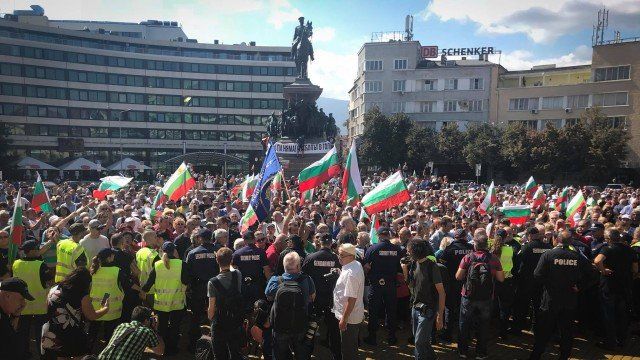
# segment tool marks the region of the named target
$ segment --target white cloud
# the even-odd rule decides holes
[[[535,1],[491,0],[482,1],[472,0],[433,0],[419,15],[424,21],[434,15],[442,21],[474,22],[479,25],[478,32],[492,34],[503,34],[524,33],[537,43],[552,41],[561,36],[583,29],[590,29],[596,18],[597,11],[603,6],[602,0],[539,0]],[[617,28],[630,29],[640,29],[640,2],[636,0],[607,0],[606,5],[610,12],[609,17],[611,25],[615,24]]]
[[[299,17],[302,16],[301,11],[296,8],[292,6],[288,0],[271,0],[269,14],[267,18],[267,22],[273,25],[276,29],[280,29],[286,23],[297,22]]]
[[[313,40],[317,42],[325,42],[333,40],[335,36],[336,32],[335,28],[329,27],[321,27],[313,29]]]
[[[314,50],[316,60],[309,63],[309,76],[312,82],[322,87],[323,91],[322,96],[337,99],[348,100],[348,90],[350,89],[357,74],[357,55],[355,51],[345,55],[321,49]]]
[[[498,62],[508,70],[527,70],[536,65],[551,64],[555,64],[559,67],[578,65],[584,65],[591,62],[591,55],[592,49],[589,47],[584,45],[580,45],[571,52],[562,56],[547,58],[535,58],[533,53],[527,50],[517,50],[504,53],[500,55],[490,55],[489,60],[493,62]]]

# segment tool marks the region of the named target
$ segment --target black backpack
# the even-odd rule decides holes
[[[276,333],[293,335],[304,333],[307,329],[307,315],[304,294],[302,287],[300,283],[305,278],[303,274],[296,280],[284,280],[281,275],[278,279],[278,288],[276,292],[271,312],[271,322]]]
[[[226,290],[217,277],[212,278],[212,284],[216,289],[218,296],[216,299],[216,316],[213,321],[212,327],[216,330],[229,331],[233,331],[241,326],[243,322],[244,307],[244,301],[237,284],[238,282],[238,275],[236,271],[232,271],[231,286]]]
[[[491,267],[488,262],[490,258],[490,254],[486,253],[481,257],[476,257],[475,253],[471,253],[470,256],[471,263],[467,271],[465,286],[466,297],[473,300],[491,300],[493,296],[493,291],[494,287],[493,278],[491,271]]]

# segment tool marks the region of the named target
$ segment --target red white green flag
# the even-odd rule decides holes
[[[568,187],[565,187],[557,198],[555,202],[555,210],[560,211],[566,211],[568,199]]]
[[[17,257],[18,252],[19,248],[22,244],[24,233],[24,229],[22,211],[23,213],[21,190],[19,190],[15,200],[14,210],[12,216],[10,231],[10,240],[8,252],[8,262],[10,266]]]
[[[175,201],[186,195],[189,190],[195,185],[196,181],[192,176],[186,164],[183,162],[167,181],[162,189],[162,193],[170,200]]]
[[[362,198],[361,202],[366,212],[370,215],[392,208],[405,202],[410,199],[410,195],[404,182],[402,177],[402,173],[398,171],[379,184]]]
[[[301,171],[299,175],[299,190],[303,192],[321,185],[340,173],[340,165],[338,161],[338,154],[335,146],[320,159]]]
[[[272,183],[271,187],[272,191],[277,192],[283,189],[282,182],[283,182],[283,178],[282,171],[279,171],[275,176],[272,182]]]
[[[487,213],[497,201],[497,198],[495,192],[495,188],[493,180],[492,182],[487,190],[485,197],[482,202],[478,207],[478,212],[483,215]]]
[[[530,218],[531,210],[529,205],[517,205],[513,206],[509,206],[498,208],[510,222],[510,224],[515,225],[521,225],[525,223]]]
[[[543,187],[539,186],[534,194],[533,198],[533,202],[531,206],[532,209],[536,209],[539,208],[545,203],[546,199],[546,195],[544,192]]]
[[[53,211],[50,202],[48,193],[43,183],[39,173],[37,173],[37,180],[34,187],[33,195],[31,203],[32,207],[37,211],[41,211],[45,213],[52,213]]]
[[[377,244],[379,241],[378,234],[377,236],[377,231],[380,226],[379,220],[378,220],[376,215],[373,215],[371,223],[371,228],[369,233],[370,239],[371,244]]]
[[[308,201],[312,201],[314,194],[314,189],[311,189],[301,193],[300,201],[299,203],[301,206],[305,204]]]
[[[247,177],[244,183],[243,182],[242,195],[242,201],[245,202],[249,202],[258,182],[258,175],[250,175],[252,176],[247,175]]]
[[[93,190],[93,197],[97,199],[103,200],[108,195],[116,191],[129,184],[133,178],[130,178],[122,176],[107,176],[107,177],[100,178],[101,182],[97,190]]]
[[[527,199],[532,199],[536,191],[538,186],[533,177],[532,175],[528,180],[524,187]]]
[[[249,227],[259,220],[255,211],[252,207],[250,203],[243,217],[241,218],[240,223],[240,232],[243,233],[248,230]]]
[[[582,208],[586,206],[586,202],[583,195],[582,190],[580,190],[572,199],[567,206],[566,215],[567,220],[569,220],[571,227],[575,227],[575,216],[580,212]]]
[[[357,157],[355,140],[353,140],[345,164],[342,181],[342,193],[341,200],[346,203],[351,204],[356,203],[363,191]]]

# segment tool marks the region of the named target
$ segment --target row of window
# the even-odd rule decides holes
[[[94,120],[102,120],[142,122],[177,123],[200,124],[233,125],[249,125],[262,126],[266,124],[268,116],[241,115],[227,114],[202,114],[155,112],[135,111],[127,111],[100,109],[78,108],[38,105],[29,105],[4,103],[0,105],[0,115],[13,116],[47,117],[52,118]]]
[[[444,81],[444,90],[484,90],[484,78],[473,78],[469,79],[468,86],[465,86],[465,88],[459,87],[459,79],[452,78],[448,79],[443,79],[440,81]],[[364,81],[364,92],[367,93],[383,92],[383,82],[379,80],[375,80],[373,81]],[[438,91],[438,79],[427,79],[421,82],[422,86],[421,91]],[[406,91],[406,84],[407,80],[393,80],[392,92],[402,92]]]
[[[380,71],[384,70],[383,60],[366,60],[365,63],[365,71]],[[393,59],[393,70],[406,70],[408,67],[408,59]]]
[[[67,100],[100,102],[173,106],[253,109],[267,109],[278,110],[283,108],[284,101],[280,99],[248,99],[236,98],[204,97],[168,95],[143,94],[123,92],[112,92],[97,90],[90,90],[72,89],[8,83],[0,83],[0,95],[13,96],[19,96]]]
[[[556,110],[566,108],[585,108],[589,106],[589,101],[590,95],[574,95],[566,97],[566,103],[564,96],[521,98],[514,98],[509,100],[509,111],[544,110]],[[591,96],[592,100],[592,106],[606,107],[611,106],[621,106],[628,105],[628,92],[614,92],[610,93],[594,94]]]
[[[295,76],[296,72],[295,67],[254,66],[242,65],[206,64],[177,62],[116,57],[63,51],[5,44],[0,44],[0,55],[5,55],[48,60],[104,66],[166,71],[218,74],[246,75],[263,76]]]
[[[552,126],[556,128],[560,128],[566,126],[572,126],[576,124],[582,120],[579,118],[569,118],[565,119],[554,119],[532,120],[509,120],[509,123],[521,123],[525,125],[529,130],[541,130],[550,126]],[[621,128],[626,129],[627,125],[627,116],[610,116],[606,118],[609,126],[616,128]]]
[[[136,139],[195,140],[228,141],[261,141],[263,134],[258,132],[246,132],[199,130],[148,129],[130,128],[87,127],[77,126],[58,125],[42,124],[12,124],[5,124],[10,135],[43,136],[68,137],[97,138],[108,138],[117,139],[121,138]]]
[[[247,60],[270,61],[292,61],[288,53],[256,52],[249,52],[226,50],[196,49],[190,48],[182,48],[175,46],[171,47],[129,43],[127,39],[116,41],[89,39],[80,37],[56,34],[51,34],[28,30],[0,27],[0,37],[14,38],[41,42],[67,45],[72,46],[138,53],[175,56],[217,59]]]
[[[134,75],[92,72],[25,65],[6,63],[0,63],[0,75],[35,78],[64,81],[140,87],[203,90],[218,91],[282,93],[284,83],[260,82],[222,81],[214,80],[201,80],[159,77],[149,77]]]
[[[620,66],[599,68],[595,69],[595,76],[594,81],[598,82],[601,81],[624,80],[630,78],[630,65]]]

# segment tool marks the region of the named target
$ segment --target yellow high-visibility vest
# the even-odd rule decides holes
[[[170,259],[170,269],[167,269],[162,261],[158,261],[153,265],[156,273],[155,282],[154,305],[155,310],[167,312],[171,311],[184,309],[185,305],[185,289],[181,281],[182,261],[178,259]]]
[[[21,314],[24,315],[42,315],[47,313],[47,301],[48,289],[43,287],[40,277],[40,268],[44,262],[39,260],[16,260],[13,264],[13,276],[24,280],[27,284],[29,293],[34,297],[34,301],[26,301],[26,305]]]
[[[65,239],[58,242],[56,246],[56,256],[57,260],[56,265],[56,269],[55,282],[60,282],[70,273],[76,268],[75,262],[84,250],[80,245],[71,239]]]
[[[153,263],[154,259],[158,256],[158,251],[147,247],[143,247],[136,252],[136,262],[138,267],[140,271],[140,285],[143,286],[147,281],[150,273],[153,268]],[[149,290],[148,294],[153,294],[154,290],[154,286]]]
[[[110,294],[109,299],[109,311],[96,321],[107,321],[119,319],[121,317],[122,309],[122,305],[124,294],[118,283],[119,268],[115,266],[110,266],[108,267],[100,267],[96,273],[92,277],[92,281],[90,293],[92,304],[95,310],[98,310],[103,307],[101,303],[105,293]]]
[[[513,275],[511,272],[513,268],[513,255],[514,251],[511,246],[503,245],[501,248],[500,260],[505,277],[505,278],[509,278]]]

